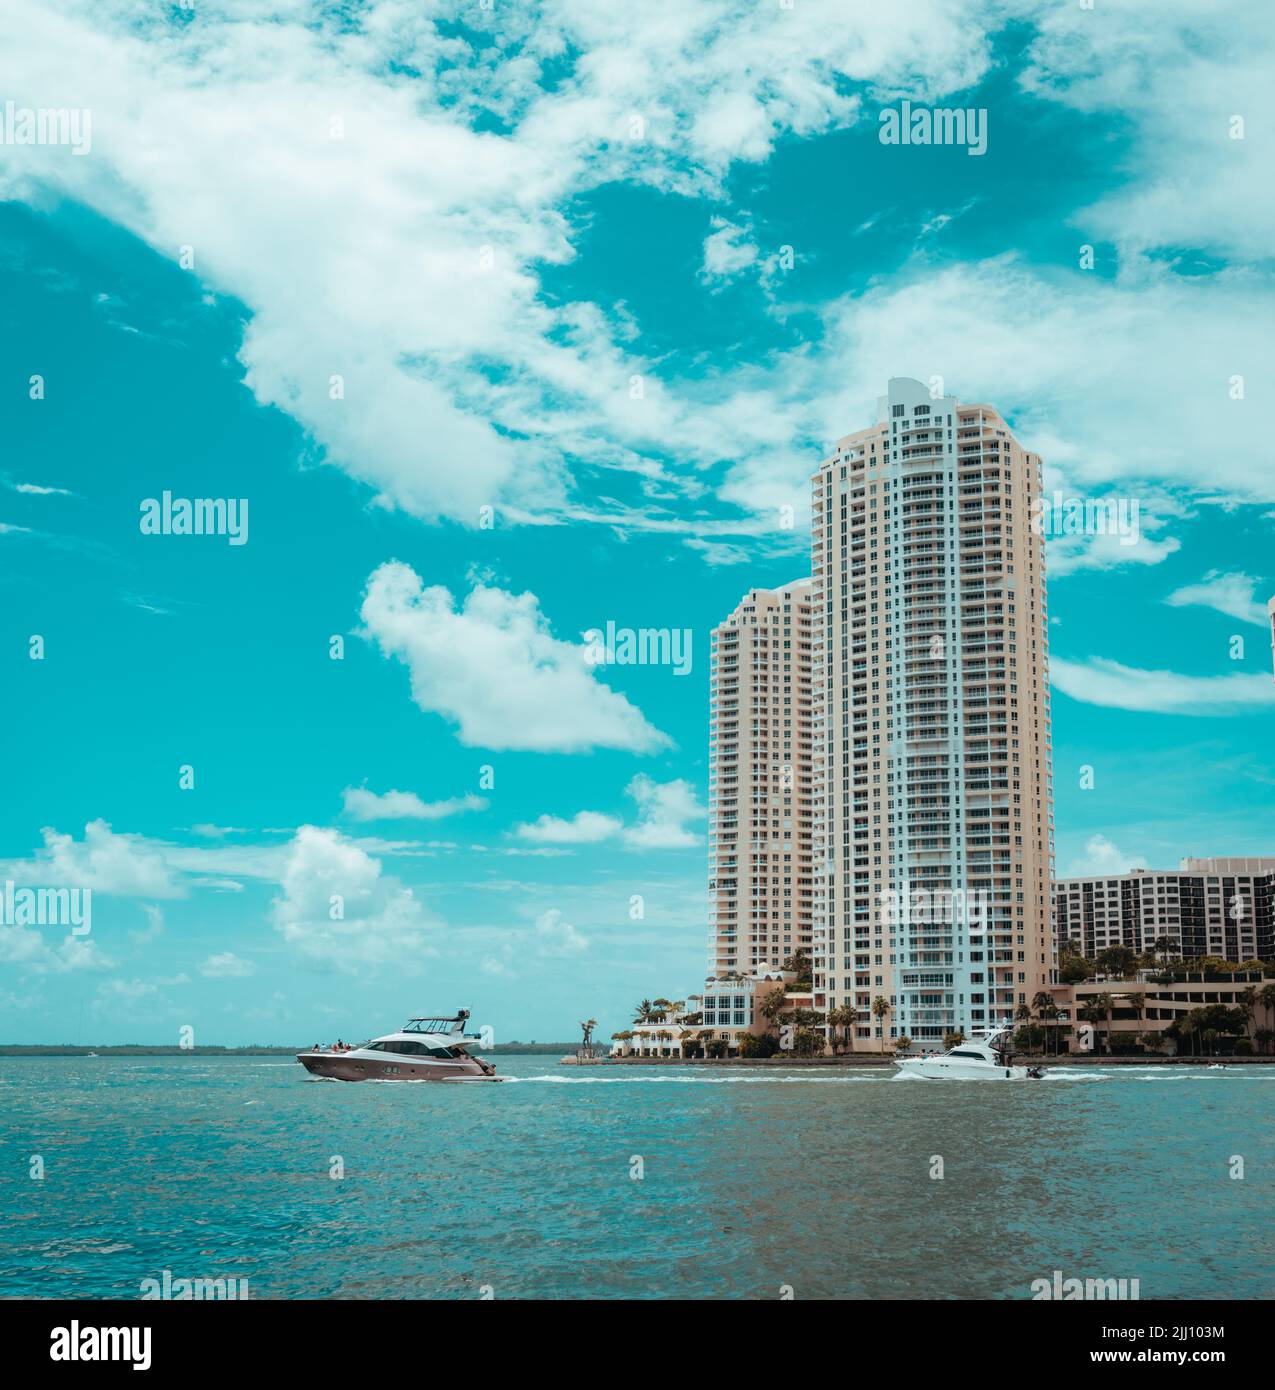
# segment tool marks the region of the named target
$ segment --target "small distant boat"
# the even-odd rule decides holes
[[[323,1048],[299,1054],[297,1059],[311,1074],[341,1080],[402,1080],[464,1082],[501,1080],[491,1064],[468,1053],[464,1042],[480,1038],[481,1034],[463,1032],[470,1013],[464,1009],[452,1017],[423,1017],[410,1019],[400,1031],[387,1034],[354,1047],[335,1050]]]
[[[1042,1067],[1014,1066],[1007,1045],[1013,1029],[1008,1024],[977,1031],[972,1039],[963,1041],[942,1055],[925,1058],[898,1058],[895,1062],[900,1074],[928,1079],[1001,1081],[1008,1080],[1039,1079],[1044,1075]]]

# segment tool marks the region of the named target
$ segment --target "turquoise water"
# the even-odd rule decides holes
[[[545,1057],[497,1057],[505,1085],[349,1084],[310,1079],[288,1058],[3,1059],[0,1072],[0,1295],[136,1298],[143,1278],[247,1278],[251,1297],[478,1298],[486,1285],[496,1298],[665,1297],[825,1297],[1028,1297],[1034,1277],[1138,1278],[1142,1297],[1275,1297],[1275,1068],[1074,1068],[1026,1085],[905,1082],[879,1070],[568,1069]],[[42,1155],[46,1178],[29,1178],[30,1155]],[[1229,1177],[1232,1155],[1243,1157],[1246,1177]],[[333,1155],[344,1161],[344,1178],[328,1176]],[[945,1177],[931,1179],[933,1156],[942,1157]]]

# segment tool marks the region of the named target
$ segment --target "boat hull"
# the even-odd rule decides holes
[[[899,1075],[913,1076],[926,1080],[991,1081],[1003,1081],[1035,1079],[1026,1066],[1007,1066],[969,1062],[954,1062],[938,1058],[934,1059],[912,1059],[896,1061]]]
[[[490,1066],[470,1057],[452,1060],[418,1059],[406,1056],[370,1052],[357,1049],[346,1053],[300,1053],[297,1059],[310,1074],[331,1079],[347,1081],[375,1080],[465,1082],[501,1080]]]

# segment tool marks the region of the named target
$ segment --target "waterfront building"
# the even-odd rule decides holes
[[[911,379],[894,378],[878,405],[876,424],[842,438],[812,478],[812,943],[815,1007],[824,1011],[848,1004],[859,1009],[858,1047],[906,1034],[921,1045],[940,1045],[945,1034],[1000,1020],[1054,979],[1055,962],[1049,907],[1053,830],[1044,545],[1036,509],[1041,490],[1041,460],[1017,442],[1004,418],[989,404],[966,404]],[[890,1006],[881,1017],[870,1012],[879,998]]]
[[[1060,1036],[1056,1046],[1060,1052],[1079,1052],[1077,1030],[1083,1024],[1086,1008],[1098,1001],[1098,1017],[1091,1025],[1098,1041],[1093,1051],[1109,1037],[1115,1037],[1114,1050],[1119,1052],[1122,1039],[1127,1042],[1162,1033],[1190,1011],[1218,1004],[1231,1009],[1244,1008],[1249,994],[1275,981],[1275,971],[1266,974],[1260,967],[1248,971],[1228,972],[1212,971],[1186,972],[1182,978],[1168,982],[1154,971],[1139,971],[1133,979],[1098,978],[1071,985],[1054,985],[1047,988],[1059,1013],[1045,1024],[1046,1032],[1056,1030]],[[1260,1004],[1254,1004],[1249,1024],[1249,1036],[1275,1022]],[[1140,1043],[1144,1050],[1172,1052],[1175,1046],[1170,1038],[1160,1043]],[[1109,1023],[1105,1006],[1109,1000],[1111,1006]]]
[[[709,830],[709,975],[716,977],[778,969],[793,953],[811,948],[811,800],[810,579],[802,579],[775,589],[753,589],[712,633],[710,667]]]
[[[1057,941],[1070,940],[1081,955],[1091,959],[1109,947],[1124,946],[1140,954],[1157,949],[1157,941],[1168,940],[1170,954],[1189,959],[1213,956],[1238,962],[1275,959],[1275,857],[1183,858],[1177,871],[1137,869],[1118,875],[1072,877],[1056,881],[1053,888],[1054,925]]]
[[[631,1036],[613,1040],[612,1056],[685,1056],[690,1045],[700,1052],[708,1042],[725,1043],[728,1055],[737,1055],[741,1036],[749,1033],[760,1036],[772,1026],[763,1007],[776,990],[786,991],[785,1006],[792,1009],[812,1007],[811,992],[793,990],[797,977],[793,971],[774,970],[751,975],[735,974],[725,978],[710,977],[705,984],[703,996],[690,996],[686,1002],[694,1007],[656,1021],[634,1023],[627,1031]]]

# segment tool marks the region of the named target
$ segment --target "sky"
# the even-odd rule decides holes
[[[1275,377],[1274,13],[1266,0],[1143,4],[959,0],[592,3],[588,0],[144,5],[128,0],[7,5],[0,17],[0,620],[5,793],[0,802],[0,882],[91,890],[91,930],[0,922],[0,1043],[127,1043],[290,1044],[383,1033],[411,1015],[465,1008],[499,1040],[569,1040],[590,1016],[608,1038],[642,997],[683,997],[701,987],[707,958],[706,838],[709,634],[748,590],[807,575],[809,477],[831,440],[869,424],[889,376],[911,376],[999,409],[1045,466],[1046,496],[1117,503],[1138,520],[1130,534],[1056,534],[1048,542],[1057,872],[1176,866],[1182,856],[1275,853],[1275,685],[1265,600],[1275,593],[1275,471],[1266,409]],[[987,145],[882,143],[882,113],[916,107],[979,111]],[[685,631],[687,660],[600,664],[588,634],[608,626]],[[220,535],[143,529],[165,495],[237,503]],[[7,104],[81,113],[62,143],[23,143]]]

